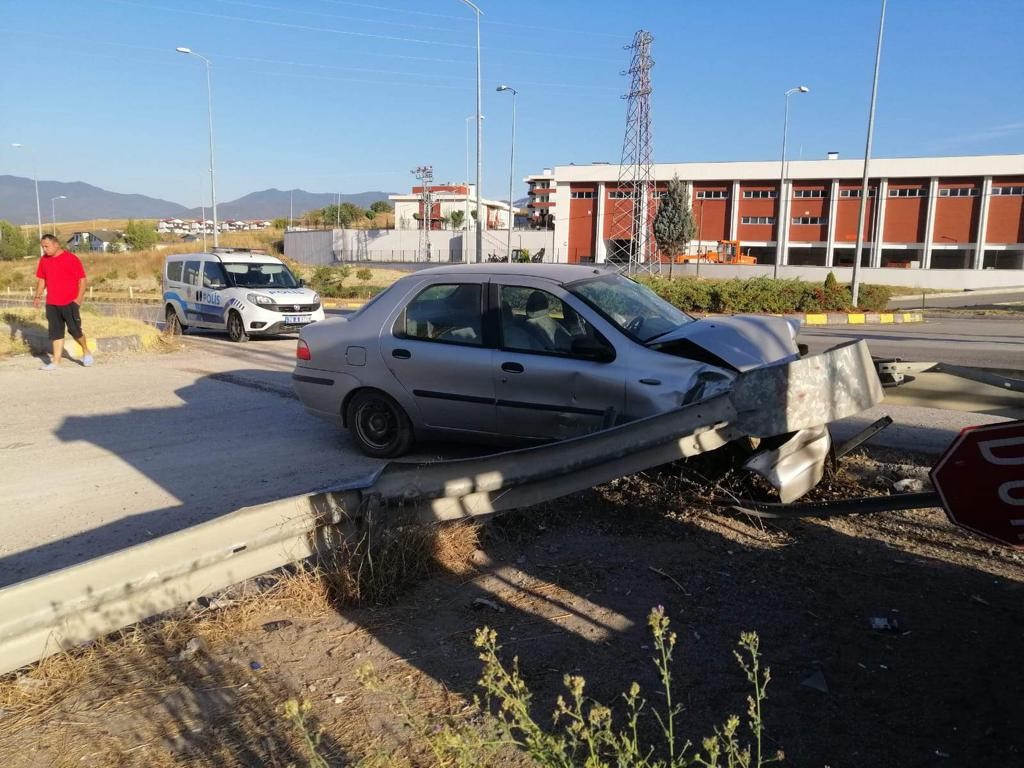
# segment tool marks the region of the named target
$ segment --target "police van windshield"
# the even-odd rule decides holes
[[[223,263],[224,268],[233,284],[238,287],[249,288],[299,288],[299,282],[286,266],[282,264],[264,263]]]

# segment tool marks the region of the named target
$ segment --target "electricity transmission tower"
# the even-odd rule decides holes
[[[617,241],[613,259],[628,263],[629,273],[661,271],[657,256],[657,248],[653,233],[655,182],[654,178],[650,95],[652,91],[650,72],[654,62],[651,56],[652,35],[643,29],[635,33],[632,43],[624,48],[633,52],[629,68],[620,74],[631,76],[630,90],[622,98],[627,100],[627,115],[617,187],[619,194],[612,219],[611,239]]]
[[[431,257],[430,232],[432,217],[432,197],[430,188],[433,181],[433,173],[432,166],[426,164],[411,171],[421,183],[420,214],[420,232],[418,250],[418,258],[425,261],[430,261]]]

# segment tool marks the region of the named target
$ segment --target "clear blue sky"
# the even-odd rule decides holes
[[[115,191],[148,195],[198,205],[207,161],[206,84],[202,62],[174,51],[186,45],[212,60],[218,199],[223,202],[268,187],[319,192],[404,191],[414,182],[409,169],[432,163],[438,182],[465,178],[465,117],[475,110],[475,51],[473,15],[459,0],[8,0],[0,0],[0,174],[32,175],[28,154],[8,146],[17,141],[34,147],[40,179],[84,181]],[[712,3],[687,0],[550,0],[546,2],[478,1],[483,10],[484,192],[488,197],[507,197],[511,96],[493,90],[504,81],[518,89],[517,198],[524,193],[519,177],[558,164],[619,161],[624,127],[627,44],[640,27],[654,33],[653,106],[656,162],[774,159],[780,155],[783,91],[805,83],[812,93],[791,98],[790,156],[818,159],[831,149],[848,158],[862,155],[880,2],[873,0],[741,0]],[[888,11],[875,136],[875,157],[1024,152],[1024,4],[1019,0],[890,0]]]

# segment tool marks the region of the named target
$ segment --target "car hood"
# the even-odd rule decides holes
[[[793,360],[799,356],[795,338],[799,325],[798,321],[769,316],[740,316],[704,318],[687,324],[654,339],[651,346],[656,349],[675,346],[680,342],[692,344],[719,358],[737,371],[744,371],[773,363]]]
[[[248,290],[272,297],[276,303],[286,305],[291,303],[300,304],[307,304],[314,303],[316,292],[306,287],[292,288],[271,288],[261,287],[259,288],[253,288]]]

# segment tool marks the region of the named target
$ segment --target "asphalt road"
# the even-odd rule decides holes
[[[40,372],[38,360],[25,356],[0,360],[0,467],[0,497],[5,501],[0,524],[0,587],[167,534],[246,506],[323,489],[367,474],[381,464],[357,452],[345,432],[306,413],[291,392],[290,379],[294,349],[294,338],[259,339],[238,346],[219,334],[187,336],[181,352],[99,358],[91,369],[68,363],[55,373]],[[917,452],[940,452],[963,426],[1002,420],[992,415],[887,407],[901,427],[885,431],[877,442]],[[465,456],[485,449],[468,446],[435,445],[423,447],[412,459]],[[838,426],[837,439],[843,439],[877,416],[867,413]]]
[[[919,297],[892,300],[888,306],[892,309],[919,309],[923,306],[927,308],[952,308],[985,306],[1024,302],[1024,287],[1013,289],[1009,289],[1003,293],[981,293],[966,291],[954,296],[940,296],[926,295]]]
[[[1003,369],[1024,369],[1024,314],[1019,317],[941,318],[929,319],[923,323],[866,326],[803,327],[799,339],[808,345],[811,353],[817,353],[851,339],[867,339],[873,357],[896,357],[910,361],[944,362],[964,366]]]

